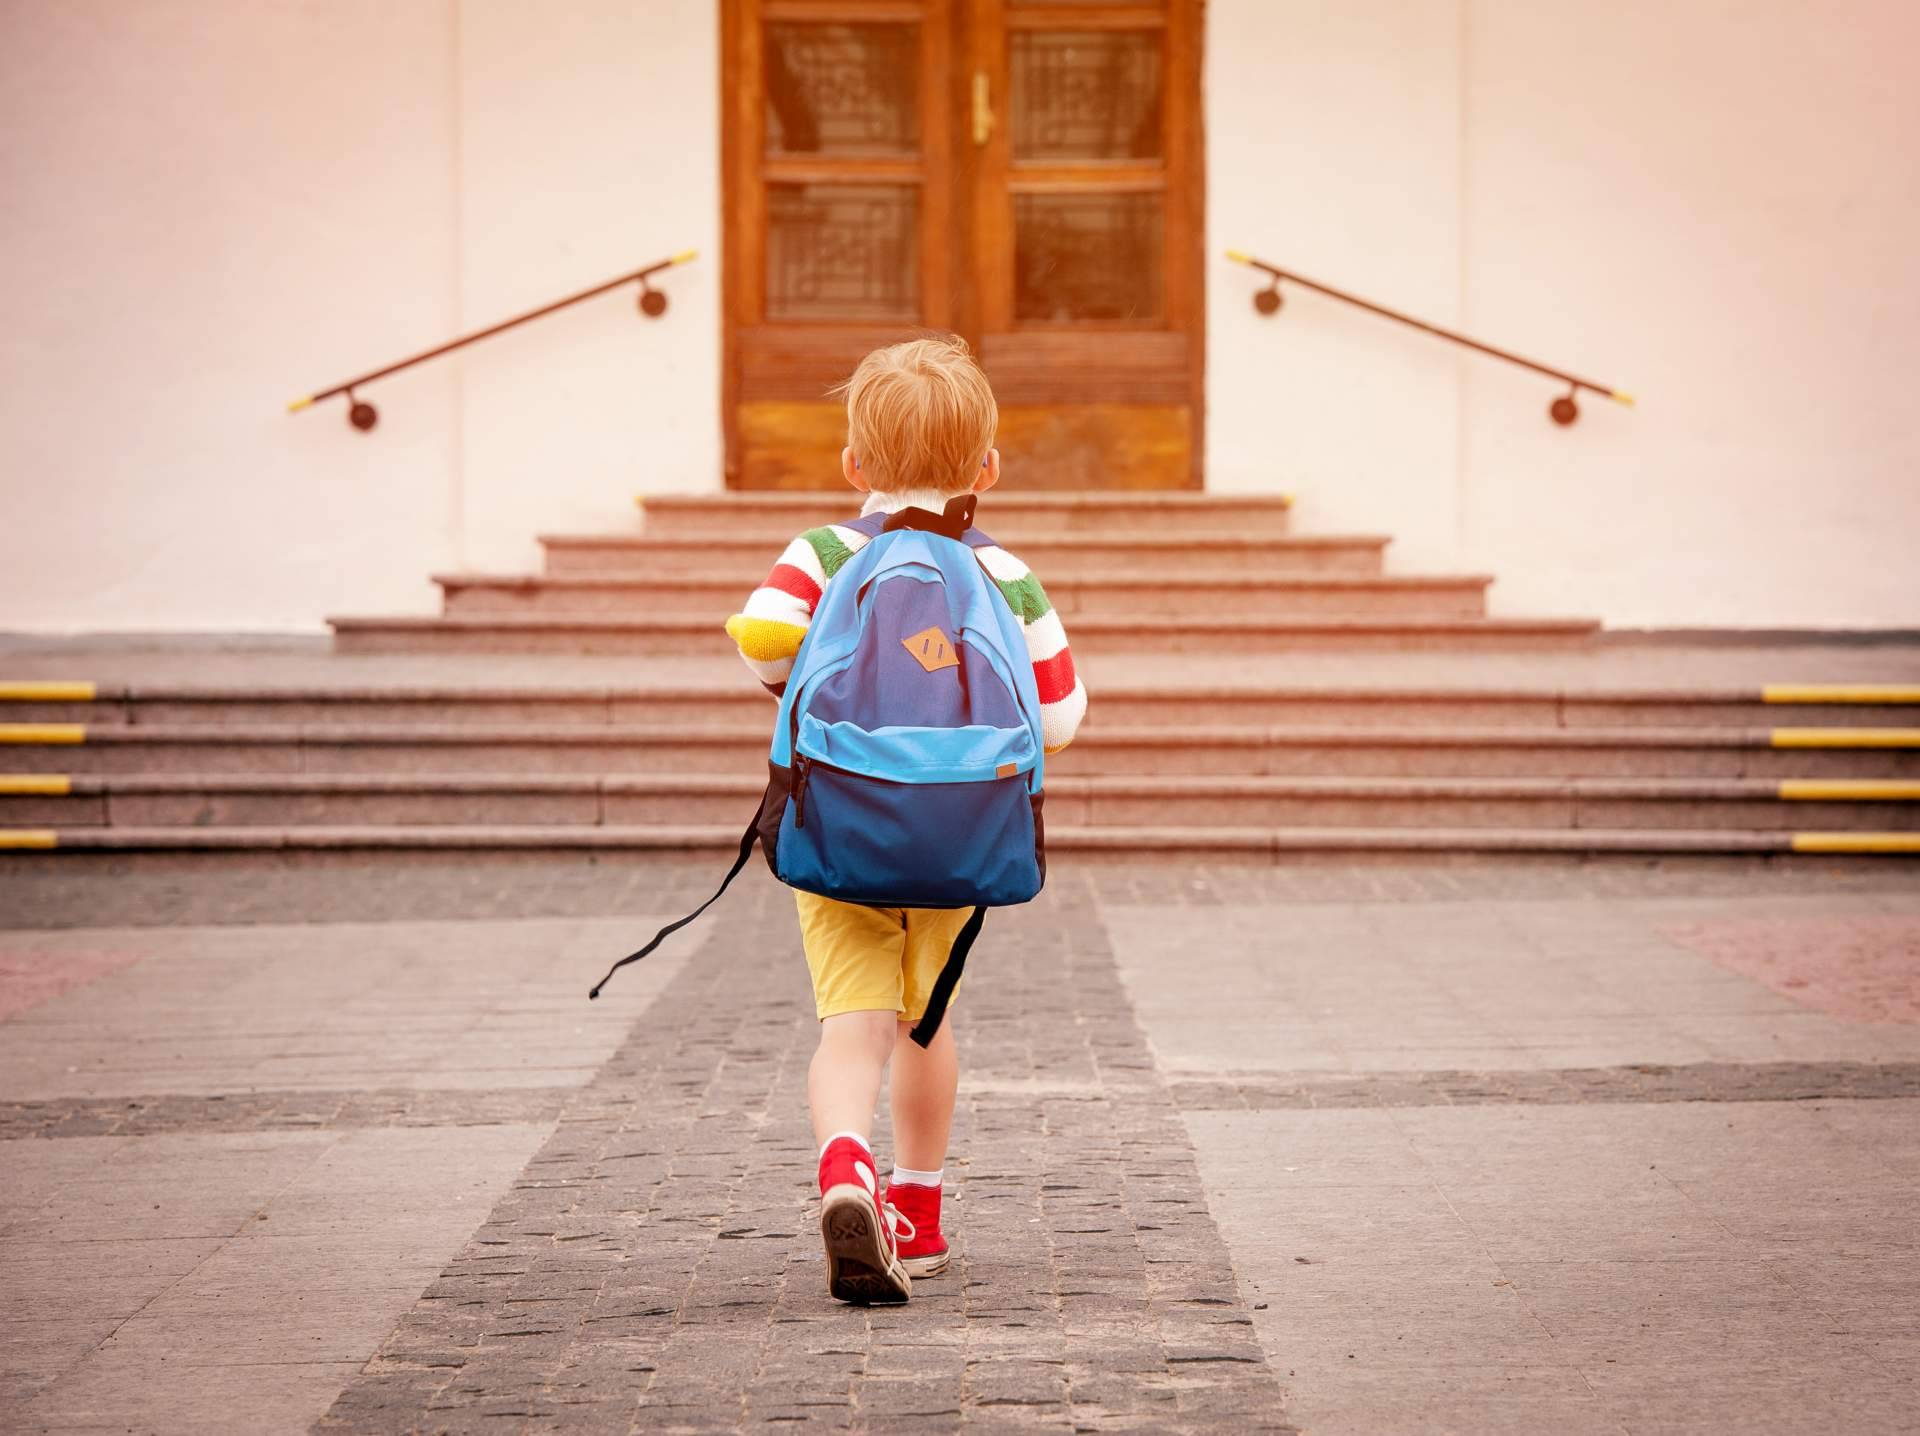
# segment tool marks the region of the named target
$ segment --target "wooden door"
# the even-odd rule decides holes
[[[836,487],[845,413],[827,394],[871,347],[931,331],[955,329],[976,345],[1002,405],[1001,448],[1009,476],[1028,488],[1198,487],[1201,341],[1198,0],[1039,4],[1024,0],[723,0],[727,460],[730,485],[750,489]]]

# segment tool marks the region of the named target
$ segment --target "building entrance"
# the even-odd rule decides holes
[[[929,330],[957,330],[976,346],[1002,405],[1001,450],[1010,477],[1031,488],[1198,488],[1202,448],[1202,176],[1199,101],[1199,0],[1151,0],[1120,4],[1015,0],[723,0],[727,480],[739,489],[835,487],[844,414],[825,394],[869,348]]]

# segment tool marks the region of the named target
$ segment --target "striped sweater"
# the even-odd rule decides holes
[[[726,627],[750,670],[773,692],[780,695],[825,586],[851,556],[869,541],[864,534],[838,524],[808,530],[790,542],[764,581],[749,597],[744,609],[727,620]],[[1071,741],[1087,708],[1087,692],[1076,674],[1065,631],[1038,579],[1020,559],[998,545],[986,544],[973,551],[1000,589],[1022,626],[1036,680],[1046,753],[1056,753]],[[903,494],[870,496],[863,513],[894,511],[912,504],[939,511],[942,499]]]

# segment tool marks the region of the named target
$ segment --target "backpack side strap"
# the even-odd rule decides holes
[[[949,955],[934,983],[925,1012],[909,1034],[912,1040],[924,1049],[928,1047],[937,1033],[958,982],[962,974],[967,956],[982,928],[986,909],[985,905],[976,905],[972,913],[954,939]]]
[[[737,857],[713,895],[687,915],[661,928],[645,946],[614,963],[607,973],[589,992],[589,999],[596,999],[605,985],[621,967],[644,958],[656,949],[665,938],[690,924],[720,897],[748,862],[759,835],[760,816],[757,812],[742,837]]]

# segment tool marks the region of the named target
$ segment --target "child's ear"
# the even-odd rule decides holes
[[[843,475],[848,483],[860,492],[870,492],[869,484],[860,472],[859,463],[851,446],[846,446],[841,454]]]
[[[984,458],[981,472],[976,478],[971,491],[977,494],[986,492],[998,482],[1001,474],[1000,456],[997,448],[990,448]]]

